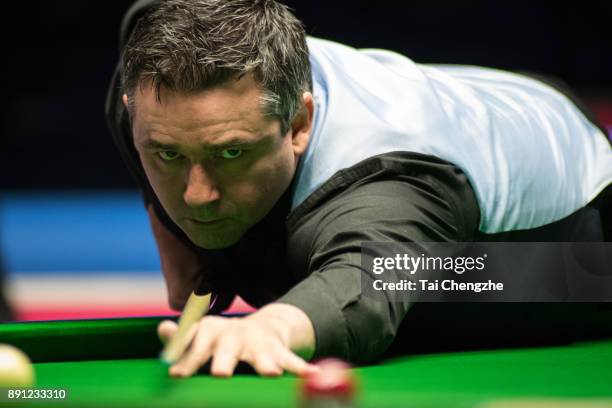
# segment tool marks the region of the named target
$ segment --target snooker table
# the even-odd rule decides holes
[[[277,378],[261,378],[245,371],[230,379],[213,378],[203,373],[189,379],[172,379],[167,376],[167,368],[157,360],[161,345],[154,331],[162,317],[141,318],[7,323],[0,325],[0,342],[16,345],[28,354],[34,362],[38,388],[60,387],[68,389],[68,397],[62,401],[19,400],[14,406],[127,407],[299,407],[298,378],[288,375]],[[352,369],[359,379],[360,389],[355,407],[468,407],[491,408],[518,407],[612,407],[612,340],[597,340],[556,346],[494,349],[394,356],[372,365]]]

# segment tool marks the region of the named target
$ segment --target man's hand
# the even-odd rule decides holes
[[[241,318],[229,318],[214,316],[207,316],[201,319],[192,330],[190,346],[185,353],[169,370],[170,375],[176,377],[188,377],[192,375],[212,357],[211,375],[226,377],[232,376],[238,361],[248,362],[261,376],[279,376],[285,371],[302,376],[318,369],[304,360],[312,356],[315,344],[313,327],[309,319],[303,311],[294,306],[286,304],[271,304],[248,316]],[[177,324],[171,321],[162,321],[158,327],[158,333],[162,341],[166,341],[177,331]]]

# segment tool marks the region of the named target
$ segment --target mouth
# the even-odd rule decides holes
[[[203,220],[198,218],[188,218],[189,221],[194,222],[197,224],[213,224],[225,220],[225,218],[212,218],[207,220]]]
[[[192,218],[188,218],[189,222],[199,226],[203,226],[210,227],[219,225],[228,219],[224,218],[220,218],[207,220],[196,219]]]

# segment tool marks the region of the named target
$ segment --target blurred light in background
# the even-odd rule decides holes
[[[141,198],[137,192],[123,191],[108,191],[46,192],[5,192],[0,202],[0,240],[5,267],[8,272],[6,292],[17,313],[17,318],[27,320],[155,315],[172,313],[166,302],[166,293],[155,244]]]
[[[5,192],[0,200],[0,249],[8,275],[6,292],[19,320],[39,320],[167,315],[177,313],[168,308],[166,290],[162,275],[156,246],[141,196],[135,191],[108,190],[46,191]],[[238,297],[227,311],[231,313],[243,313],[253,310]]]

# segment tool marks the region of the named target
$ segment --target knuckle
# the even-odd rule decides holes
[[[205,316],[199,321],[203,324],[212,325],[217,325],[219,324],[225,319],[219,316]]]

